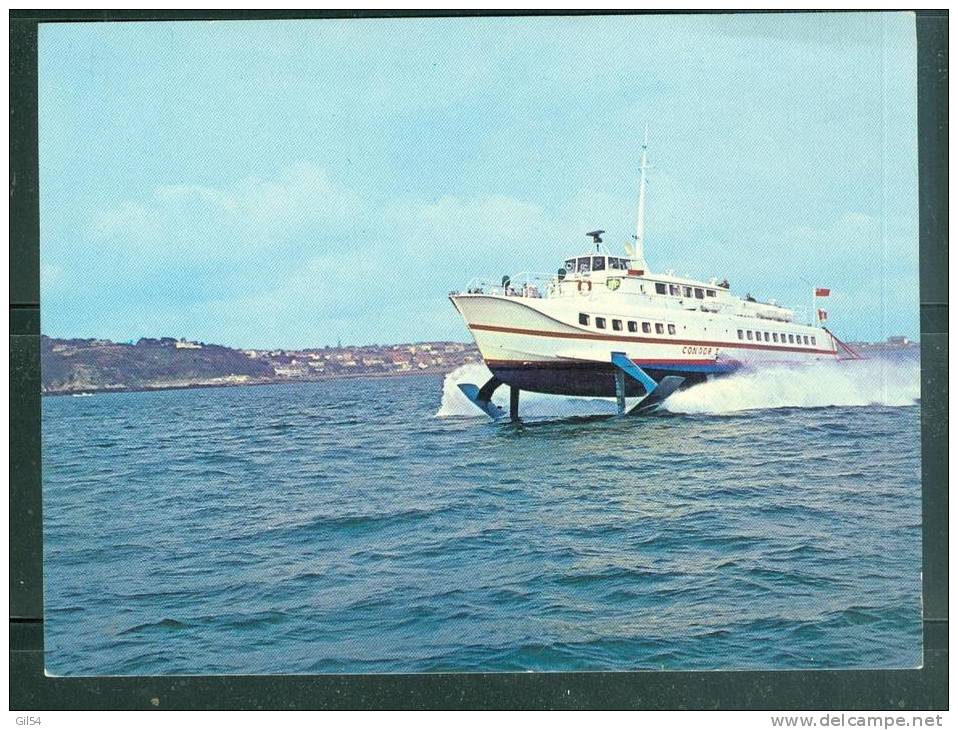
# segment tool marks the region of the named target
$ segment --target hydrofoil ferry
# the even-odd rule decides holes
[[[520,390],[572,396],[616,397],[619,413],[645,413],[655,409],[676,390],[748,367],[828,361],[860,357],[822,325],[825,313],[815,306],[818,324],[797,324],[793,311],[774,302],[733,294],[727,281],[703,281],[677,276],[672,272],[652,273],[644,257],[647,141],[642,146],[637,224],[633,243],[625,247],[625,255],[614,255],[603,245],[602,230],[588,232],[594,243],[586,253],[565,259],[555,276],[521,274],[503,279],[493,286],[474,281],[465,291],[450,293],[451,301],[464,319],[493,378],[484,384],[460,384],[460,389],[478,407],[497,420],[506,414],[490,400],[498,386],[510,387],[509,417],[517,421]],[[627,410],[626,398],[643,399]],[[827,295],[829,290],[815,289],[813,295]]]

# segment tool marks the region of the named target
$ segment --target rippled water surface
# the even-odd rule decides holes
[[[529,422],[519,427],[472,417],[452,381],[480,373],[254,387],[49,398],[43,399],[46,644],[48,671],[55,674],[271,673],[846,667],[912,667],[921,664],[920,475],[917,364],[870,365],[870,370],[815,375],[802,388],[786,373],[735,377],[680,394],[667,413],[647,418],[599,419],[612,405],[531,396],[522,403]]]

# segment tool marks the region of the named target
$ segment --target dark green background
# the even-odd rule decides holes
[[[43,636],[39,336],[39,227],[37,133],[37,28],[38,22],[144,20],[176,20],[414,15],[408,12],[339,12],[320,14],[211,11],[10,11],[10,709],[281,709],[518,708],[541,709],[848,709],[893,710],[947,708],[948,533],[947,452],[948,281],[947,266],[948,181],[947,168],[947,10],[917,13],[922,407],[924,666],[919,670],[728,672],[643,672],[213,677],[57,678],[44,675]],[[422,15],[474,14],[430,12]]]

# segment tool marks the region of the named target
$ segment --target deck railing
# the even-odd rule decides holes
[[[501,279],[497,282],[481,277],[475,277],[467,285],[466,289],[454,294],[491,294],[495,295],[534,298],[543,298],[552,294],[557,282],[557,276],[538,272],[522,272],[509,276],[507,282]]]

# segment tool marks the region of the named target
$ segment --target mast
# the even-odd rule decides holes
[[[647,151],[648,141],[648,128],[646,125],[644,140],[642,146],[642,153],[640,169],[640,183],[636,231],[634,238],[634,245],[631,258],[632,268],[647,271],[648,267],[644,255],[645,210],[646,192]]]

